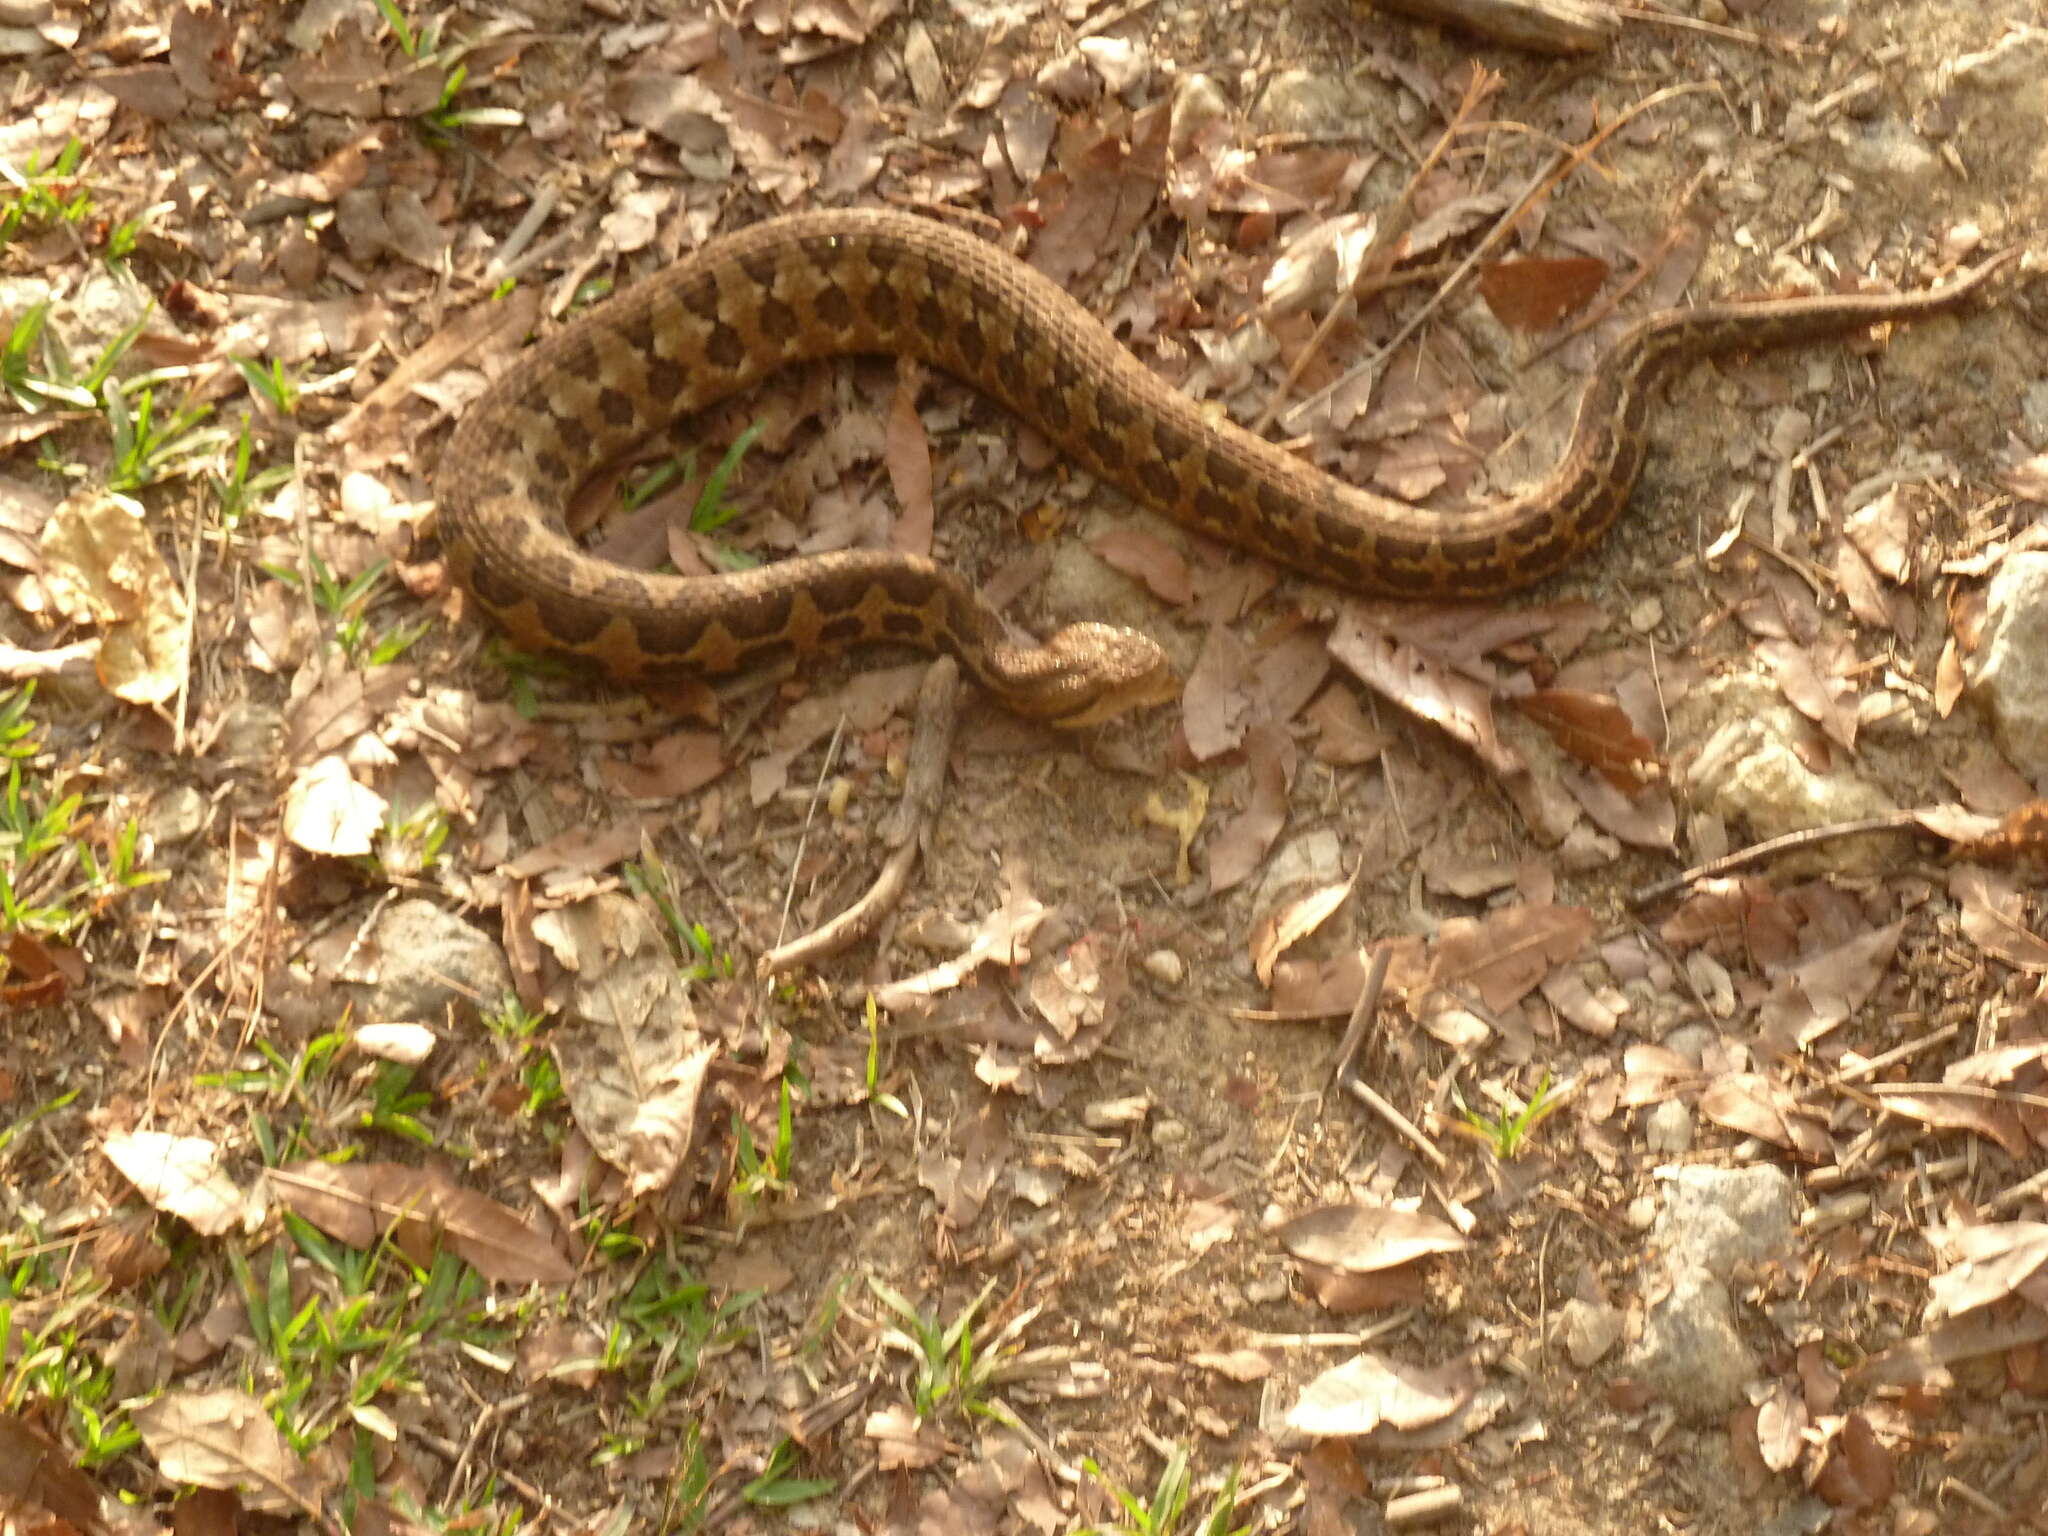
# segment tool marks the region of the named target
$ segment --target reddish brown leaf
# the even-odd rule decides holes
[[[1162,538],[1135,528],[1111,529],[1089,541],[1088,547],[1109,566],[1142,582],[1155,597],[1179,607],[1193,600],[1192,580],[1186,559]]]
[[[1850,1414],[1830,1447],[1830,1454],[1813,1484],[1815,1493],[1836,1509],[1863,1510],[1882,1505],[1891,1495],[1895,1483],[1892,1454],[1879,1440],[1862,1413]]]
[[[1590,257],[1526,258],[1484,264],[1477,283],[1484,301],[1503,325],[1513,330],[1533,331],[1547,328],[1588,302],[1605,280],[1610,269],[1605,261]]]
[[[1598,771],[1613,787],[1632,794],[1661,776],[1653,744],[1635,730],[1632,720],[1614,698],[1565,689],[1547,689],[1514,699],[1515,708],[1548,732],[1561,749]]]

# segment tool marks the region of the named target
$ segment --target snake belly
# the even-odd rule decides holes
[[[1459,510],[1425,509],[1349,485],[1202,408],[1141,365],[1084,306],[1045,276],[985,240],[931,219],[889,210],[834,210],[779,217],[721,238],[585,315],[524,355],[465,412],[437,464],[438,521],[451,576],[521,649],[590,662],[621,681],[720,674],[867,641],[899,641],[950,654],[1010,709],[1063,724],[1083,724],[1168,695],[1173,675],[1157,645],[1136,631],[1099,624],[1071,624],[1042,644],[1020,644],[959,575],[923,557],[880,551],[838,551],[705,578],[635,572],[587,554],[566,532],[563,513],[579,484],[641,440],[798,362],[852,353],[913,357],[957,377],[1039,429],[1079,468],[1189,527],[1351,591],[1398,598],[1490,597],[1554,574],[1602,537],[1628,500],[1644,462],[1650,393],[1671,366],[1706,355],[1810,342],[1960,308],[2017,252],[2007,250],[1935,290],[1720,303],[1662,312],[1637,323],[1602,357],[1585,390],[1564,455],[1550,475],[1518,494]]]

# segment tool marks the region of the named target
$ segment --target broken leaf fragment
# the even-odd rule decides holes
[[[142,506],[130,498],[100,489],[70,496],[56,509],[41,532],[42,582],[58,609],[74,622],[99,626],[106,631],[97,666],[102,685],[125,702],[146,705],[164,704],[176,696],[189,670],[190,625],[184,590],[157,549]]]

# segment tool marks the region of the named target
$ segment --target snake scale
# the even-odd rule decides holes
[[[1645,422],[1654,385],[1680,361],[1805,342],[1958,309],[2017,251],[2002,252],[1935,290],[1720,303],[1656,313],[1628,330],[1595,368],[1558,467],[1522,493],[1461,511],[1423,509],[1346,484],[1205,410],[1141,365],[1082,304],[1033,268],[972,235],[922,217],[886,210],[839,210],[778,217],[720,239],[587,314],[520,358],[463,416],[441,457],[434,485],[450,575],[522,649],[587,660],[622,681],[725,672],[876,639],[951,653],[995,697],[1020,713],[1072,726],[1167,696],[1173,675],[1156,643],[1134,631],[1091,622],[1067,626],[1041,645],[1019,644],[961,577],[925,558],[883,551],[828,552],[710,578],[637,573],[584,553],[565,531],[564,510],[580,482],[643,438],[796,362],[847,353],[915,357],[966,382],[1038,428],[1080,468],[1185,525],[1349,590],[1401,598],[1497,596],[1554,573],[1603,536],[1630,496],[1646,456]]]

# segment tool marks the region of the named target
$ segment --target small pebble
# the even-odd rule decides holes
[[[1177,986],[1186,978],[1186,964],[1174,950],[1162,948],[1149,953],[1141,960],[1141,967],[1150,978],[1164,985]]]

